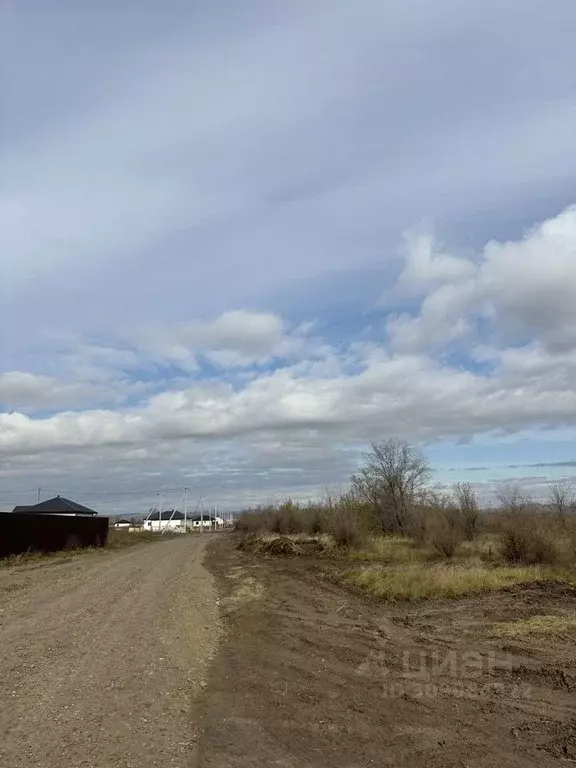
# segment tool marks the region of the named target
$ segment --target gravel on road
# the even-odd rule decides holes
[[[185,768],[193,758],[195,739],[195,700],[205,685],[209,663],[219,642],[218,603],[213,578],[201,565],[207,537],[185,536],[122,551],[85,553],[65,560],[47,560],[37,564],[0,569],[0,767],[5,768],[116,768]]]

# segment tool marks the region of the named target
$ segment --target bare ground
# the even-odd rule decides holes
[[[219,584],[226,638],[212,664],[209,684],[202,698],[203,715],[195,765],[223,768],[278,766],[285,768],[400,766],[435,768],[545,768],[576,763],[576,636],[573,628],[560,633],[508,638],[496,635],[495,624],[542,615],[575,615],[576,591],[563,585],[533,584],[473,598],[426,602],[415,605],[377,603],[335,584],[333,566],[302,558],[254,558],[234,550],[232,540],[223,538],[214,544],[207,561]]]
[[[59,767],[124,768],[215,766],[219,768],[404,766],[434,768],[543,768],[576,764],[576,591],[563,585],[534,584],[472,598],[393,605],[375,602],[341,587],[334,579],[335,565],[310,558],[255,558],[235,551],[232,536],[177,539],[118,552],[102,552],[0,570],[0,768]],[[541,616],[566,617],[558,631],[535,634],[498,635],[498,623]],[[201,564],[206,541],[209,546],[208,573]]]
[[[94,552],[62,561],[48,560],[43,563],[0,570],[0,767],[5,768],[62,768],[147,768],[153,766],[184,768],[193,758],[197,714],[194,703],[205,682],[208,663],[219,638],[218,604],[213,579],[201,564],[206,538],[184,537],[116,552]]]

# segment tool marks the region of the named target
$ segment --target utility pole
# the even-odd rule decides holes
[[[38,487],[37,492],[37,503],[40,503],[40,497],[41,489],[42,488]]]
[[[184,533],[187,533],[187,513],[188,493],[189,489],[187,485],[185,488],[184,510]]]
[[[160,499],[159,520],[159,527],[158,529],[160,533],[162,528],[161,524],[162,520],[163,504],[163,492],[160,492]]]
[[[204,526],[203,507],[203,497],[201,493],[200,498],[200,504],[201,528],[201,533],[203,533]]]

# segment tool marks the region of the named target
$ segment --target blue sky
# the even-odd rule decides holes
[[[576,450],[576,106],[573,2],[507,0],[471,4],[454,0],[357,0],[100,3],[89,10],[69,2],[12,3],[3,15],[0,216],[2,239],[0,270],[0,508],[40,486],[109,508],[115,495],[144,507],[159,488],[190,486],[221,503],[234,506],[289,495],[304,499],[345,484],[367,442],[396,435],[422,445],[442,482],[470,478],[488,499],[500,483],[516,478],[541,497],[549,477],[572,476]]]

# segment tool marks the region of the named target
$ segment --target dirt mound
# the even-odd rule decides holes
[[[237,544],[236,548],[241,551],[248,552],[252,552],[258,545],[260,541],[260,538],[257,534],[251,533],[241,537]]]
[[[262,543],[261,548],[261,552],[264,554],[268,554],[278,556],[295,556],[301,553],[294,541],[286,537],[282,536],[281,537]]]

